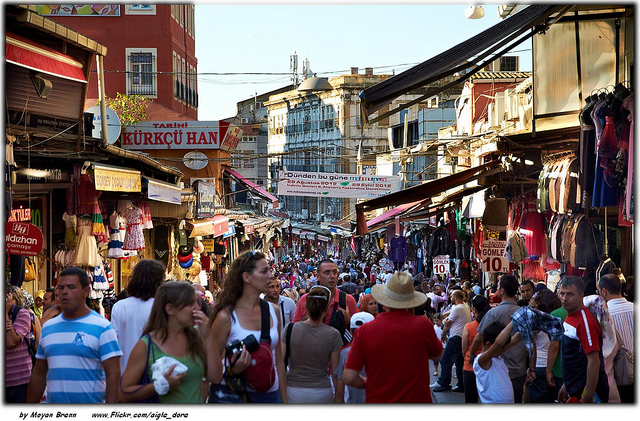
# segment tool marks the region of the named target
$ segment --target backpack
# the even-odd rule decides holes
[[[27,310],[29,314],[30,318],[30,331],[24,339],[27,344],[28,351],[32,361],[32,364],[35,364],[35,357],[37,350],[37,340],[36,336],[38,332],[37,331],[36,323],[34,314],[31,311]],[[21,308],[19,306],[13,305],[10,310],[10,315],[12,323],[14,323]]]
[[[268,391],[275,382],[275,368],[270,344],[271,340],[269,332],[271,319],[269,309],[269,304],[265,301],[260,299],[261,313],[261,332],[260,341],[258,349],[251,354],[252,360],[251,364],[244,372],[248,385],[258,392],[262,393]]]
[[[347,326],[345,318],[343,312],[338,311],[338,306],[333,306],[333,310],[329,322],[329,326],[333,327],[339,331],[343,342],[343,346],[349,344],[352,340],[352,336],[350,331]],[[339,297],[339,307],[346,310],[346,297],[347,293],[338,289]]]

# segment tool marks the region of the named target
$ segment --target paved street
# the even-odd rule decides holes
[[[431,392],[434,403],[443,404],[465,404],[464,393],[458,393],[449,391],[443,392],[435,392]],[[434,370],[434,366],[431,360],[429,362],[431,375],[430,384],[432,384],[437,381],[438,376],[433,376]],[[455,377],[455,366],[453,367],[452,382],[451,386],[454,387],[457,385],[457,380]]]

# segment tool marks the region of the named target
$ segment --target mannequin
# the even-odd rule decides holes
[[[396,233],[394,237],[391,239],[389,256],[394,263],[395,270],[401,270],[405,262],[407,254],[407,245],[406,238]]]

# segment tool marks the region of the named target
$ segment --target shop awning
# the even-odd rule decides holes
[[[409,208],[421,203],[421,201],[412,202],[400,205],[368,221],[366,224],[368,228],[378,224],[395,217],[398,214],[404,211]]]
[[[452,188],[465,184],[474,180],[494,174],[503,171],[502,162],[499,158],[488,163],[484,164],[438,179],[434,180],[377,198],[366,201],[356,204],[357,224],[356,235],[365,235],[368,231],[364,212],[386,207],[396,206],[426,199],[434,196]]]
[[[570,6],[541,4],[530,6],[492,27],[440,54],[414,67],[362,91],[360,95],[363,118],[371,123],[375,122],[419,102],[423,101],[465,80],[536,33],[546,28],[551,23],[545,21],[552,15],[558,13],[556,20],[572,7]],[[458,72],[465,73],[454,81],[437,87],[430,88],[424,96],[369,120],[369,116],[396,98],[413,90],[441,80]]]
[[[274,210],[278,207],[278,199],[274,196],[256,184],[247,179],[240,174],[233,170],[227,168],[225,171],[237,181],[245,186],[259,196],[271,202],[272,202]]]
[[[193,229],[189,237],[206,236],[212,236],[216,237],[227,233],[229,229],[229,219],[222,215],[216,215],[212,218],[206,218],[192,221]]]
[[[82,64],[73,58],[50,48],[14,34],[6,32],[6,61],[10,63],[30,69],[39,72],[82,83],[87,83]]]
[[[154,200],[178,205],[182,204],[181,199],[182,189],[178,186],[151,178],[144,176],[147,181],[147,199]]]

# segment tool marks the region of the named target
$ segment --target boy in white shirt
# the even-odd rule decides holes
[[[514,398],[513,388],[509,375],[508,368],[500,356],[506,349],[511,341],[511,335],[512,327],[511,323],[505,327],[502,323],[494,322],[485,329],[482,336],[484,343],[482,353],[477,356],[473,363],[473,369],[476,376],[476,382],[479,398],[481,403],[514,403]]]

